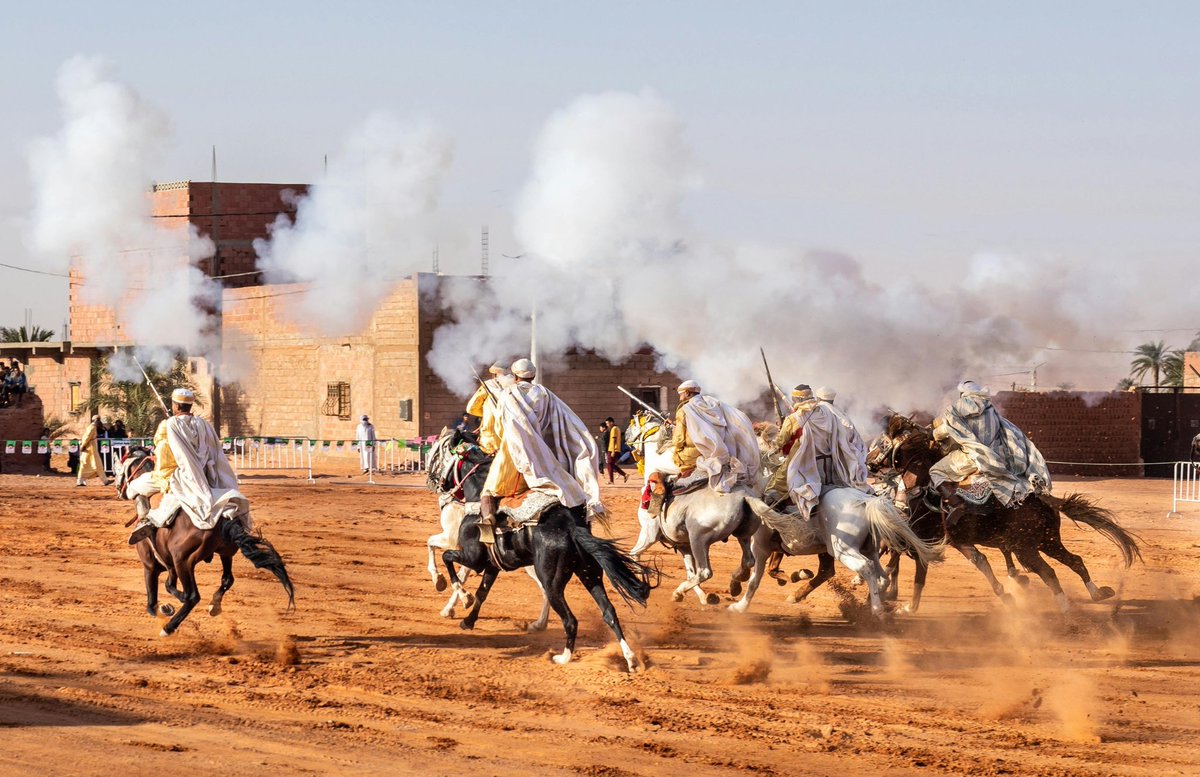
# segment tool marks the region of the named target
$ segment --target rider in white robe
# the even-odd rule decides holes
[[[155,529],[164,526],[180,508],[198,529],[207,530],[214,528],[222,516],[236,517],[249,529],[252,525],[249,513],[249,501],[238,489],[237,478],[222,449],[220,440],[212,426],[206,420],[193,416],[190,410],[195,396],[185,389],[172,394],[173,415],[166,423],[167,442],[177,467],[170,475],[169,485],[158,506],[152,509],[130,538],[130,545],[151,535]]]
[[[679,413],[686,428],[686,439],[697,451],[692,478],[706,478],[709,486],[718,493],[729,493],[736,485],[753,483],[761,462],[761,454],[752,422],[744,413],[735,407],[712,396],[700,393],[699,386],[690,381],[680,386],[681,393],[686,393],[683,387],[690,383],[695,386],[695,393],[681,404]]]
[[[797,402],[795,414],[801,433],[797,436],[787,465],[786,480],[789,494],[801,517],[807,519],[825,491],[832,488],[852,488],[868,493],[874,493],[867,483],[864,445],[852,422],[828,402],[824,402],[815,397]]]
[[[603,516],[606,510],[600,500],[597,448],[588,428],[569,406],[547,388],[532,382],[537,371],[528,359],[520,359],[512,365],[512,372],[518,380],[499,397],[500,450],[493,462],[489,477],[484,486],[481,512],[485,518],[494,517],[500,498],[515,495],[503,483],[508,479],[502,473],[509,468],[516,469],[526,488],[551,494],[567,508],[586,507],[589,516]]]
[[[997,500],[1004,506],[1019,504],[1032,493],[1043,493],[1051,491],[1052,483],[1048,468],[1039,450],[1018,427],[1002,417],[990,401],[988,391],[970,380],[959,385],[960,396],[939,418],[934,431],[935,439],[952,442],[954,449],[930,469],[931,484],[945,496],[952,496],[960,482],[973,475],[980,474],[986,477]]]

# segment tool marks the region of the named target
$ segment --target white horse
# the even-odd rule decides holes
[[[781,551],[789,555],[824,554],[822,559],[835,559],[868,583],[870,609],[877,617],[885,612],[880,593],[889,579],[879,560],[879,549],[884,544],[892,548],[910,548],[927,564],[941,558],[942,546],[921,540],[910,528],[903,513],[887,497],[868,494],[853,488],[838,487],[825,490],[810,517],[811,536],[798,547],[785,548],[778,534],[764,522],[750,540],[754,566],[743,597],[729,608],[739,612],[746,612],[760,583],[767,561],[772,553]],[[798,601],[833,574],[832,563],[824,563],[803,594],[794,594],[788,601]],[[761,516],[766,504],[754,499],[753,509]]]
[[[759,528],[759,522],[748,501],[756,496],[752,488],[738,485],[730,494],[719,494],[707,487],[675,497],[661,518],[653,516],[639,505],[638,512],[640,535],[630,554],[635,559],[653,543],[659,541],[682,554],[687,577],[673,593],[674,601],[681,601],[688,590],[695,592],[701,604],[717,604],[720,598],[715,594],[705,593],[701,586],[713,576],[709,558],[709,548],[713,543],[735,537],[742,548],[742,561],[731,582],[731,593],[737,593],[741,583],[750,573],[753,562],[750,546],[751,538]],[[679,474],[671,455],[660,446],[669,427],[659,424],[657,429],[648,429],[646,419],[636,416],[628,428],[627,440],[632,447],[641,446],[646,483],[652,473]]]

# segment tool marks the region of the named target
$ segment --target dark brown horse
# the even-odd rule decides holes
[[[898,414],[888,418],[887,430],[871,451],[870,462],[876,469],[888,469],[903,481],[907,492],[912,525],[922,538],[939,532],[980,570],[998,596],[1007,601],[1011,600],[993,573],[989,562],[976,546],[981,545],[1002,549],[1008,562],[1010,575],[1016,576],[1010,553],[1028,570],[1037,574],[1053,592],[1061,609],[1067,610],[1068,602],[1055,573],[1041,554],[1061,562],[1081,577],[1093,601],[1101,601],[1114,595],[1113,588],[1095,586],[1082,559],[1065,548],[1060,537],[1061,513],[1076,522],[1093,528],[1116,545],[1127,569],[1141,555],[1135,536],[1118,525],[1112,513],[1077,492],[1060,498],[1046,494],[1031,496],[1018,505],[1006,508],[992,499],[987,511],[966,513],[948,529],[943,523],[938,495],[930,486],[929,470],[942,456],[929,430]],[[926,569],[918,565],[916,585],[923,585]],[[919,601],[920,591],[919,586],[915,589],[913,610]]]
[[[149,537],[137,543],[134,548],[143,564],[147,599],[146,610],[151,615],[158,615],[158,581],[162,572],[168,572],[165,589],[182,603],[177,612],[167,604],[162,607],[162,615],[172,616],[159,635],[168,636],[174,633],[201,599],[195,576],[195,567],[202,562],[207,563],[219,556],[222,566],[221,581],[210,602],[209,613],[213,616],[220,614],[223,596],[233,586],[232,559],[239,551],[258,568],[267,570],[280,580],[288,596],[288,610],[294,609],[294,589],[283,560],[270,542],[257,533],[247,530],[240,520],[222,516],[211,530],[198,529],[185,512],[179,511],[170,526],[158,529]],[[123,459],[118,478],[118,493],[125,498],[130,473],[147,462],[153,469],[153,460],[146,449],[136,453],[131,452]]]

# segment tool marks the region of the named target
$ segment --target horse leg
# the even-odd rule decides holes
[[[685,592],[701,585],[712,578],[713,574],[708,553],[709,549],[710,538],[702,535],[699,529],[689,528],[689,543],[692,553],[694,564],[694,576],[680,585],[676,590],[676,594],[681,596]]]
[[[929,566],[926,562],[919,559],[916,562],[916,570],[914,574],[914,584],[912,600],[902,609],[907,613],[916,613],[919,608],[922,593],[925,583]]]
[[[1035,572],[1052,591],[1059,608],[1062,613],[1068,612],[1070,608],[1070,603],[1062,589],[1055,572],[1041,556],[1036,547],[1022,546],[1015,551],[1018,559],[1023,565]]]
[[[878,562],[869,558],[859,549],[852,547],[835,536],[832,543],[833,549],[837,559],[848,569],[859,575],[866,583],[868,587],[868,597],[872,613],[878,617],[884,614],[885,610],[880,594],[880,578],[878,574]]]
[[[537,621],[526,626],[527,633],[532,633],[544,631],[547,628],[550,609],[549,601],[546,595],[545,590],[533,566],[527,566],[524,569],[537,584],[543,595],[543,603],[541,612]]]
[[[448,614],[443,617],[452,617],[454,603],[456,599],[462,602],[465,607],[473,607],[474,597],[465,589],[464,585],[469,576],[470,568],[464,564],[464,568],[457,573],[454,566],[455,562],[462,563],[463,551],[459,550],[448,550],[443,553],[443,562],[447,570],[453,591],[451,598],[442,612]]]
[[[815,575],[800,586],[787,597],[787,603],[797,603],[808,597],[811,593],[835,575],[834,556],[822,551],[818,556],[818,569]]]
[[[694,557],[689,552],[682,552],[685,569],[685,581],[695,579],[697,575],[696,570],[696,565]],[[701,605],[714,605],[719,603],[719,597],[715,594],[705,593],[700,585],[696,585],[692,590],[697,597]],[[682,601],[684,595],[677,590],[676,594],[673,597],[675,601]]]
[[[637,657],[625,638],[615,609],[605,590],[602,569],[593,558],[580,554],[575,572],[582,584],[587,588],[600,609],[604,621],[612,631],[617,639],[629,671],[635,674],[639,669]]]
[[[158,583],[162,568],[152,557],[148,563],[144,562],[144,576],[147,600],[147,612],[152,616],[157,616],[158,587]]]
[[[435,548],[444,550],[447,546],[443,533],[439,533],[429,537],[427,542],[428,558],[428,563],[427,567],[437,592],[443,592],[446,588],[448,584],[444,575],[440,574],[436,566],[435,555]]]
[[[1006,564],[1006,572],[1008,577],[1023,586],[1027,585],[1029,581],[1027,576],[1021,573],[1017,568],[1011,551],[1005,546],[1000,548]]]
[[[232,571],[232,553],[220,555],[222,567],[222,576],[220,584],[218,588],[214,593],[210,603],[209,610],[210,616],[216,616],[220,614],[222,610],[222,602],[224,594],[234,585],[234,577]]]
[[[898,598],[899,588],[899,575],[901,556],[902,554],[896,550],[891,550],[889,560],[884,573],[888,580],[887,584],[883,590],[883,595],[886,600],[895,602]]]
[[[489,592],[499,573],[493,566],[483,570],[480,585],[475,596],[475,602],[467,616],[460,623],[460,628],[464,630],[473,630],[480,611],[487,597]]]
[[[972,544],[953,545],[961,553],[983,574],[997,596],[1008,605],[1014,603],[1013,597],[1005,591],[993,573],[991,566],[986,556]]]
[[[1039,549],[1047,555],[1063,564],[1080,576],[1090,594],[1093,601],[1102,601],[1111,597],[1115,594],[1115,590],[1108,586],[1097,587],[1091,579],[1090,574],[1082,558],[1066,549],[1063,545],[1057,531],[1053,535],[1044,539]]]
[[[742,553],[738,569],[732,575],[729,588],[729,594],[735,598],[741,595],[742,589],[742,583],[749,579],[754,562],[754,558],[750,547],[752,538],[739,536],[738,540]]]
[[[200,596],[194,574],[194,569],[198,559],[195,553],[175,562],[179,582],[182,587],[182,605],[179,610],[162,629],[160,636],[165,637],[173,635],[183,621],[200,601]]]
[[[165,590],[182,603],[186,601],[186,599],[183,591],[179,590],[176,586],[178,579],[176,569],[172,568],[168,572],[168,577],[164,584]]]
[[[751,551],[754,563],[745,593],[740,600],[730,605],[729,609],[735,612],[744,613],[748,608],[763,578],[768,560],[772,553],[770,542],[772,532],[767,526],[761,526],[751,537]]]
[[[566,641],[565,649],[561,654],[553,656],[554,664],[565,665],[571,661],[577,637],[578,622],[568,606],[564,594],[564,590],[573,573],[571,566],[567,563],[568,551],[564,545],[552,548],[541,543],[535,550],[535,568],[549,605],[560,618],[563,625]]]

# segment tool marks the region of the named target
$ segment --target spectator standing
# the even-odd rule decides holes
[[[621,474],[626,483],[629,477],[622,469],[617,462],[622,453],[622,434],[620,428],[616,426],[613,417],[608,417],[605,421],[605,445],[604,449],[607,453],[606,460],[610,485],[614,482],[614,474]]]
[[[360,447],[360,461],[363,475],[377,469],[377,459],[375,442],[376,438],[375,427],[370,423],[368,415],[363,414],[356,430],[356,438]]]
[[[103,463],[100,457],[98,440],[104,429],[99,415],[94,415],[84,433],[80,446],[79,467],[77,471],[77,486],[84,486],[86,478],[95,476],[100,478],[103,485],[109,485],[109,480],[103,470]]]

